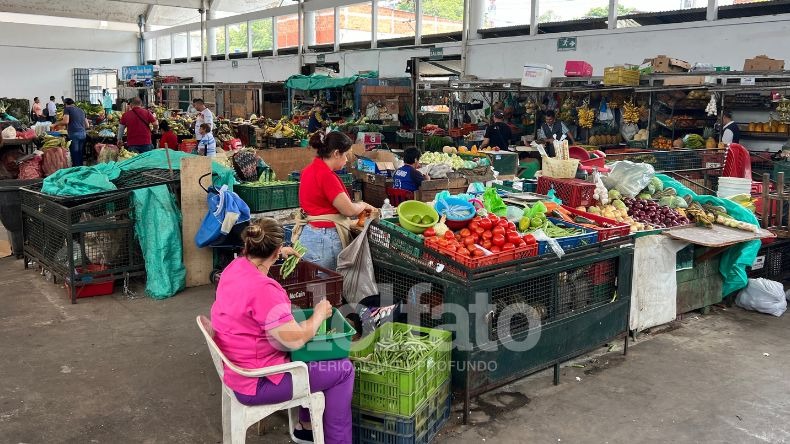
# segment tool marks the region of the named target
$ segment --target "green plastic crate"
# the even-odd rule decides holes
[[[403,416],[378,413],[352,407],[352,426],[354,430],[354,435],[362,434],[362,438],[371,439],[381,434],[386,434],[390,437],[403,438],[411,437],[415,438],[430,433],[437,423],[444,419],[451,401],[450,386],[449,382],[438,389],[430,393],[427,400],[423,402],[414,415],[410,416]]]
[[[352,405],[361,409],[377,412],[405,416],[412,416],[432,392],[449,380],[450,372],[450,351],[452,344],[452,332],[397,323],[386,323],[369,336],[353,345],[350,357],[355,366],[356,376]],[[402,366],[390,366],[366,362],[364,358],[372,353],[379,339],[403,331],[410,331],[416,335],[428,335],[434,345],[427,358],[408,367]]]
[[[239,196],[250,208],[250,212],[260,212],[298,207],[298,182],[294,182],[285,184],[264,186],[253,186],[245,183],[234,185],[234,190]]]
[[[411,232],[401,227],[398,218],[380,219],[378,225],[371,225],[369,229],[369,242],[387,249],[393,249],[416,258],[421,258],[424,250],[423,247],[424,238],[420,235]],[[393,236],[389,234],[395,232],[407,238],[405,240],[400,236]]]
[[[337,309],[333,308],[333,314],[331,318],[326,321],[326,331],[336,330],[336,332],[331,334],[318,334],[309,341],[301,348],[291,352],[291,360],[308,362],[315,361],[322,361],[342,359],[348,358],[351,347],[352,337],[357,333],[354,329]],[[294,309],[293,315],[296,322],[301,322],[311,317],[313,313],[313,309]]]

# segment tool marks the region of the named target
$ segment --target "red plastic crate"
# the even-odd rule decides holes
[[[449,131],[449,136],[453,138],[459,138],[463,136],[462,131],[460,128],[451,128]]]
[[[567,205],[562,205],[562,207],[572,214],[586,218],[600,224],[605,223],[614,226],[610,228],[588,227],[598,232],[598,242],[621,236],[626,236],[630,234],[630,225],[611,219],[578,210]]]
[[[537,188],[537,194],[545,195],[553,188],[557,196],[562,199],[563,203],[572,207],[585,206],[589,206],[593,204],[594,200],[593,195],[594,195],[595,185],[579,179],[561,179],[542,176],[538,179]]]
[[[108,295],[112,294],[114,291],[114,280],[110,280],[105,282],[93,283],[78,285],[75,288],[75,298],[83,298]],[[86,273],[96,273],[107,269],[107,266],[96,264],[90,264],[85,267],[76,267],[77,274]],[[93,279],[101,279],[109,277],[111,275],[94,275]],[[68,282],[66,286],[67,294],[70,287]]]
[[[605,261],[597,262],[590,267],[589,274],[593,285],[601,285],[613,281],[617,274],[617,271],[615,267],[615,262],[611,260],[607,260]]]
[[[268,276],[279,282],[288,295],[292,305],[301,308],[310,308],[323,298],[327,300],[335,307],[340,306],[342,302],[343,277],[337,273],[305,260],[298,262],[295,271],[284,280],[280,275],[281,264],[272,265]]]

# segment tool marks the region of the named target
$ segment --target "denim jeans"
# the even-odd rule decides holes
[[[336,228],[317,228],[307,224],[303,229],[299,241],[308,250],[303,259],[317,264],[332,271],[336,271],[337,262],[337,258],[342,249],[340,238]]]
[[[70,153],[72,166],[82,166],[83,162],[84,150],[86,142],[86,136],[87,138],[85,131],[80,133],[69,133],[70,145]]]
[[[146,145],[132,145],[128,146],[128,150],[133,152],[142,153],[140,154],[150,151],[154,149],[154,148],[153,144],[148,144]]]

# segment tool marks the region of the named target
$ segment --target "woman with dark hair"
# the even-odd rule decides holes
[[[159,126],[162,132],[162,135],[158,143],[158,148],[164,148],[177,149],[178,145],[178,138],[174,131],[169,128],[169,122],[163,119],[160,122]]]
[[[316,159],[301,172],[299,191],[300,206],[303,214],[297,220],[293,233],[293,240],[298,239],[308,251],[305,256],[306,260],[316,263],[331,270],[335,270],[339,253],[350,241],[350,223],[348,218],[357,216],[366,211],[376,211],[374,207],[364,202],[354,203],[347,191],[345,186],[335,172],[345,167],[352,142],[347,136],[339,132],[326,133],[319,131],[310,138],[310,146],[317,151]]]
[[[316,304],[312,317],[297,324],[291,313],[290,299],[280,284],[269,276],[270,267],[284,254],[296,254],[293,250],[283,246],[284,228],[274,219],[262,218],[252,222],[242,233],[243,254],[228,265],[223,271],[216,293],[216,299],[211,309],[211,322],[217,345],[232,362],[242,368],[253,369],[279,365],[289,362],[288,351],[300,348],[313,338],[321,324],[332,315],[332,306],[326,299]],[[329,444],[351,444],[351,403],[354,381],[354,368],[348,359],[308,363],[309,384],[312,392],[322,391],[325,396],[325,409],[323,419],[325,442]],[[275,404],[292,399],[293,382],[290,373],[283,373],[257,378],[243,376],[224,366],[223,382],[233,390],[238,400],[245,405]],[[300,413],[301,429],[293,431],[298,439],[312,441],[309,412],[303,409]]]

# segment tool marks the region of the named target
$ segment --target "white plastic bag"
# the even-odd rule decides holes
[[[368,242],[367,235],[371,221],[369,218],[362,232],[344,249],[340,253],[337,260],[337,272],[343,276],[343,296],[348,303],[355,304],[367,297],[379,294],[378,285],[377,287],[372,264],[372,258]]]
[[[736,299],[736,305],[747,310],[751,310],[779,317],[787,310],[787,302],[782,283],[762,278],[757,279],[749,279],[747,287],[740,291]]]
[[[602,179],[607,189],[616,189],[623,195],[627,197],[633,198],[643,189],[648,185],[650,181],[655,175],[655,171],[652,165],[643,163],[635,163],[628,161],[616,161],[609,167],[610,171],[608,175]]]
[[[13,126],[9,126],[3,130],[1,134],[3,140],[4,139],[16,139],[16,134],[17,134],[16,130]]]

